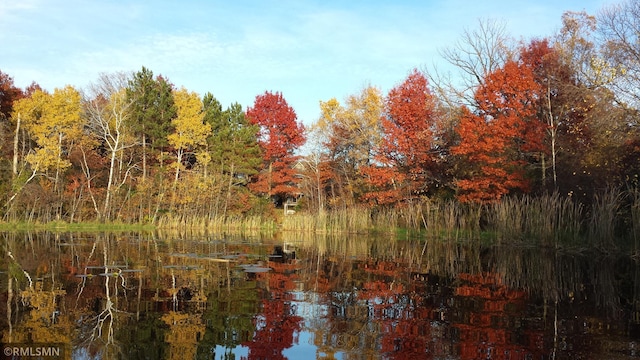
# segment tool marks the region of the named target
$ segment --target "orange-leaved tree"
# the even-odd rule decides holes
[[[390,90],[385,103],[385,112],[381,119],[383,138],[376,150],[375,163],[363,170],[368,176],[368,182],[372,189],[367,195],[368,200],[380,204],[395,202],[426,194],[434,180],[433,172],[438,160],[434,137],[437,132],[438,120],[437,103],[428,86],[428,81],[424,74],[414,69],[401,84]]]
[[[277,197],[281,200],[298,192],[296,172],[294,165],[297,158],[295,151],[305,143],[304,126],[297,122],[297,117],[293,108],[287,103],[282,94],[278,92],[274,93],[268,91],[256,97],[253,107],[248,108],[246,114],[251,123],[260,126],[258,142],[262,149],[263,159],[263,169],[254,177],[254,181],[250,185],[251,190],[269,197]]]
[[[465,202],[478,202],[483,203],[496,201],[513,190],[527,192],[531,187],[526,176],[527,154],[543,150],[541,140],[544,136],[545,129],[536,117],[536,104],[543,91],[540,84],[536,82],[531,67],[520,61],[508,60],[503,67],[486,75],[474,95],[478,108],[473,112],[466,108],[462,108],[462,114],[457,130],[460,139],[458,144],[452,148],[452,153],[460,158],[463,167],[461,176],[455,181],[458,199]]]

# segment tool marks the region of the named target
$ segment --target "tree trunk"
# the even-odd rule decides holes
[[[12,170],[14,180],[18,173],[18,152],[19,138],[19,134],[21,123],[21,118],[20,114],[18,114],[14,138],[13,151],[14,151],[13,158],[13,165]]]
[[[54,182],[54,192],[58,193],[59,187],[60,166],[62,154],[62,133],[59,133],[58,136],[57,159],[56,164],[56,168]]]
[[[117,154],[116,147],[111,151],[111,154],[109,174],[106,193],[104,206],[103,211],[103,220],[108,220],[109,216],[109,209],[111,197],[112,188],[115,166],[115,162]]]
[[[552,173],[554,189],[557,189],[557,184],[556,161],[556,144],[557,128],[552,109],[550,85],[547,83],[547,105],[549,133],[551,138],[551,145],[552,167]]]
[[[177,154],[177,158],[176,169],[173,183],[172,188],[171,201],[170,210],[174,210],[175,203],[177,194],[176,195],[177,184],[179,177],[180,172],[180,168],[182,161],[183,155],[183,151],[182,149],[178,149]]]
[[[56,209],[56,213],[55,215],[57,220],[61,220],[62,204],[62,191],[60,187],[60,165],[62,157],[62,140],[63,136],[61,132],[58,135],[58,157],[56,165],[56,170],[54,188],[54,192],[56,196],[56,202],[57,204]]]
[[[82,158],[83,160],[81,164],[82,169],[87,181],[87,189],[97,216],[99,219],[103,217],[98,207],[98,205],[92,190],[90,169],[87,161],[86,154],[83,148],[81,146],[81,151],[83,156]]]
[[[223,209],[223,218],[226,217],[227,210],[229,201],[230,201],[232,189],[234,174],[234,165],[232,162],[230,169],[229,179],[226,196]]]
[[[321,180],[320,171],[316,166],[316,174],[317,188],[318,200],[317,198],[318,204],[318,212],[320,213],[324,212],[324,209],[322,195],[322,185]]]
[[[269,163],[268,174],[268,195],[269,199],[271,199],[272,193],[272,176],[273,166],[273,162],[271,162]]]
[[[181,149],[180,148],[177,152],[177,158],[176,169],[173,186],[174,193],[175,191],[179,177],[180,168],[182,161],[183,154],[183,150]]]
[[[146,179],[147,172],[146,161],[146,136],[143,132],[142,139],[142,165],[143,171],[142,178],[143,183]]]

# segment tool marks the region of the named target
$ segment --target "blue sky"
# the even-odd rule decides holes
[[[49,90],[69,84],[81,89],[97,79],[100,73],[141,70],[142,65],[166,77],[178,87],[183,86],[202,95],[209,91],[226,106],[236,101],[245,108],[253,103],[255,96],[268,91],[280,91],[305,124],[313,123],[319,115],[318,103],[334,97],[341,100],[368,85],[378,86],[384,93],[403,80],[412,68],[442,67],[441,50],[457,41],[464,29],[475,29],[479,19],[493,19],[504,22],[508,32],[517,39],[550,36],[561,26],[561,14],[567,10],[596,13],[604,6],[619,1],[607,0],[467,1],[457,0],[388,1],[358,0],[209,1],[41,0],[0,0],[0,70],[13,77],[16,85],[23,87],[34,81]]]

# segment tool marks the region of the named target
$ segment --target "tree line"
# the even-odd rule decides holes
[[[462,203],[489,204],[510,196],[556,193],[585,203],[610,186],[637,187],[640,173],[640,135],[637,110],[640,103],[640,1],[632,0],[604,8],[595,17],[584,12],[565,12],[560,30],[550,37],[514,40],[499,22],[480,21],[477,28],[465,31],[458,42],[440,53],[457,71],[454,75],[434,69],[414,69],[385,95],[371,84],[340,102],[336,98],[320,102],[319,119],[306,128],[280,92],[265,91],[245,110],[237,102],[225,108],[211,93],[200,95],[185,88],[177,88],[166,78],[145,67],[134,73],[103,74],[85,90],[69,86],[48,92],[35,83],[23,89],[16,87],[11,76],[0,71],[0,193],[3,219],[14,221],[99,221],[154,222],[167,213],[206,219],[268,214],[288,199],[304,199],[297,204],[313,213],[356,207],[393,208],[431,199],[454,199]]]

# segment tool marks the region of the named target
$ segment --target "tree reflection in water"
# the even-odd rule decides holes
[[[634,258],[623,254],[517,247],[483,247],[478,244],[443,242],[419,242],[332,236],[317,237],[283,234],[280,240],[245,237],[191,237],[150,233],[29,233],[9,232],[0,234],[6,260],[0,264],[0,326],[3,343],[59,343],[68,346],[67,358],[122,358],[307,359],[442,359],[569,359],[628,359],[638,357],[640,312],[640,268]]]

